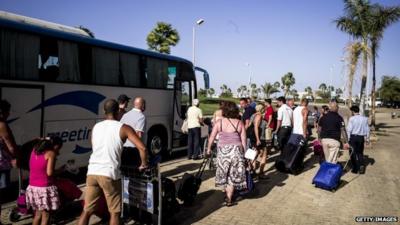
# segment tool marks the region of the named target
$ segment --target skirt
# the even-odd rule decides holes
[[[242,190],[247,188],[246,175],[245,160],[240,146],[236,145],[224,145],[218,146],[217,161],[216,178],[216,187],[221,187],[226,188],[226,186],[233,186],[235,190]]]
[[[41,211],[45,210],[47,211],[56,210],[60,207],[60,202],[57,188],[56,186],[38,187],[29,185],[27,188],[26,193],[26,203],[28,208],[32,208],[33,210],[37,210]]]

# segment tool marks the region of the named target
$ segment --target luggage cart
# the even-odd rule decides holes
[[[150,164],[149,169],[142,172],[135,166],[132,167],[125,165],[121,167],[122,202],[122,210],[121,215],[124,220],[130,220],[132,219],[142,224],[156,224],[161,225],[162,221],[162,194],[160,166],[161,157],[155,157]]]

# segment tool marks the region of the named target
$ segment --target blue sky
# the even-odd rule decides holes
[[[217,90],[224,83],[234,90],[242,84],[248,84],[250,69],[252,73],[252,80],[259,85],[268,82],[279,81],[286,72],[293,72],[296,79],[295,89],[302,92],[307,85],[315,89],[323,82],[339,87],[344,86],[344,63],[340,60],[344,55],[344,48],[351,38],[337,29],[332,21],[343,13],[343,2],[339,0],[221,0],[205,0],[201,1],[183,0],[156,1],[152,0],[140,1],[124,0],[118,1],[90,0],[84,1],[36,0],[34,4],[25,0],[0,0],[0,9],[15,13],[72,26],[84,25],[92,30],[97,38],[147,49],[145,38],[158,20],[170,23],[179,31],[181,39],[179,44],[172,49],[172,54],[188,59],[192,59],[192,28],[198,18],[203,18],[206,22],[196,29],[196,64],[208,70],[211,76],[211,86]],[[382,75],[400,75],[400,23],[396,23],[386,30],[377,61],[377,73],[379,82]],[[400,0],[380,0],[382,5],[400,5]],[[360,81],[355,81],[355,92],[359,91]]]

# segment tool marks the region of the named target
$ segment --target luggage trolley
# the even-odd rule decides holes
[[[149,165],[148,169],[144,171],[139,171],[137,166],[133,165],[122,165],[121,168],[122,202],[121,200],[122,208],[121,216],[125,220],[132,219],[141,223],[148,224],[156,224],[161,225],[162,221],[162,198],[162,194],[160,166],[161,157],[155,157]]]

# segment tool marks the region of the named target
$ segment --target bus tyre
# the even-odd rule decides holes
[[[169,155],[166,148],[167,142],[165,135],[164,135],[161,133],[156,131],[149,134],[151,135],[149,136],[147,145],[148,147],[150,156],[153,157],[161,154],[162,158],[164,159],[168,157]]]

